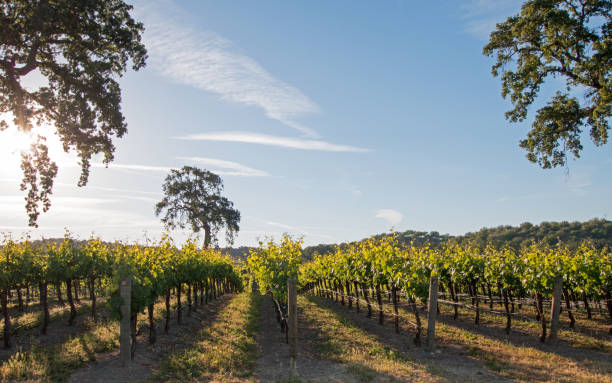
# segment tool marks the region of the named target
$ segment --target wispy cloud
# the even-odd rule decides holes
[[[60,205],[62,210],[68,207],[85,207],[96,206],[104,204],[111,204],[119,202],[119,199],[103,198],[79,197],[54,197],[53,199],[52,210],[57,210]],[[5,195],[0,197],[0,211],[7,212],[17,212],[22,213],[24,210],[24,196],[16,195]]]
[[[502,22],[508,17],[518,12],[523,1],[521,0],[472,0],[462,6],[464,13],[464,17],[466,20],[466,31],[472,35],[482,40],[487,40],[490,34],[495,28],[497,23]]]
[[[15,231],[28,231],[49,236],[48,230],[61,228],[67,225],[74,227],[77,231],[86,232],[91,229],[98,229],[107,227],[128,228],[141,227],[146,228],[151,227],[158,228],[162,225],[156,220],[143,215],[118,208],[117,204],[125,198],[120,197],[106,198],[62,197],[55,197],[48,213],[41,217],[41,227],[37,229],[25,227],[26,216],[23,212],[23,196],[0,196],[0,210],[5,213],[2,230]]]
[[[295,149],[323,151],[336,152],[369,152],[369,149],[352,146],[335,144],[320,140],[316,140],[295,138],[275,136],[255,133],[232,131],[234,132],[215,132],[189,135],[174,138],[185,140],[200,141],[210,141],[233,142],[257,144],[281,147]]]
[[[211,158],[197,157],[177,157],[177,159],[184,160],[220,169],[226,169],[224,170],[214,170],[212,171],[218,174],[232,176],[262,177],[270,176],[270,174],[262,170],[252,168],[236,162]]]
[[[92,164],[93,167],[102,168],[117,169],[139,171],[168,173],[173,168],[164,166],[154,166],[134,164],[120,164],[112,163],[108,165],[101,163],[96,163]]]
[[[161,192],[147,191],[132,189],[128,189],[108,187],[94,186],[87,184],[86,189],[98,190],[102,191],[126,193],[134,194],[134,193],[138,194],[153,195],[158,196],[162,194]],[[77,184],[71,183],[54,182],[54,185],[59,186],[75,188]],[[17,179],[16,182],[20,182]]]
[[[309,137],[318,138],[318,134],[313,130],[300,124],[297,119],[319,112],[319,107],[298,89],[276,78],[253,59],[238,52],[230,41],[210,31],[200,31],[193,27],[185,24],[184,17],[177,17],[177,6],[173,1],[141,3],[136,9],[139,17],[146,25],[144,38],[153,68],[163,75],[177,82],[195,87],[218,95],[227,100],[262,109],[266,116],[298,130]]]
[[[391,224],[391,225],[395,225],[400,223],[403,219],[403,214],[395,210],[391,209],[379,209],[376,213],[376,218],[380,218],[385,220]]]
[[[210,158],[196,157],[177,157],[177,159],[203,164],[212,167],[209,170],[216,174],[223,176],[239,176],[254,177],[271,176],[267,172],[249,167],[236,162],[229,161]],[[142,172],[168,173],[173,169],[177,169],[180,167],[157,166],[134,164],[118,164],[112,163],[108,165],[101,163],[93,163],[93,167],[113,169]],[[118,191],[121,189],[114,189]]]

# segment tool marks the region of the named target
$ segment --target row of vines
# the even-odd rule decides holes
[[[289,279],[297,279],[302,255],[302,239],[293,240],[289,235],[285,234],[278,244],[272,239],[259,242],[259,247],[250,251],[246,264],[250,277],[250,282],[253,286],[257,286],[262,294],[269,294],[272,296],[277,318],[282,330],[286,335],[288,330],[287,319],[287,283]]]
[[[186,296],[189,312],[196,309],[198,303],[203,304],[223,293],[242,289],[242,279],[230,258],[215,250],[198,248],[194,241],[189,241],[181,248],[176,247],[168,236],[158,242],[145,245],[115,243],[109,244],[93,238],[84,242],[75,241],[67,235],[62,242],[50,242],[36,245],[27,239],[18,241],[6,237],[0,245],[0,301],[4,318],[3,339],[5,348],[11,347],[11,316],[9,312],[9,295],[19,296],[19,306],[22,305],[22,290],[37,292],[42,314],[41,333],[46,336],[49,322],[49,312],[48,291],[50,287],[54,290],[57,299],[62,300],[61,287],[65,287],[66,297],[70,306],[69,325],[73,325],[77,314],[73,293],[78,292],[81,285],[87,286],[91,303],[91,315],[96,319],[96,298],[101,295],[107,298],[107,304],[111,318],[120,319],[122,300],[119,293],[119,279],[131,277],[131,318],[133,345],[135,344],[135,329],[138,315],[148,310],[149,332],[149,342],[154,343],[156,338],[153,311],[155,303],[162,299],[165,303],[165,332],[169,327],[172,295],[176,298],[177,323],[181,324],[182,312],[181,295]]]
[[[360,301],[367,306],[368,315],[372,315],[372,305],[377,306],[380,322],[384,318],[382,298],[387,294],[392,302],[397,330],[398,306],[403,302],[415,315],[415,322],[410,322],[417,330],[416,343],[420,342],[421,321],[417,305],[427,303],[430,278],[437,275],[440,282],[440,296],[437,303],[453,305],[455,320],[458,314],[458,307],[467,307],[475,312],[474,322],[478,325],[481,310],[506,316],[506,332],[511,332],[512,317],[539,322],[542,329],[540,340],[545,341],[547,320],[545,309],[550,303],[555,278],[561,277],[564,303],[572,328],[575,322],[572,311],[581,304],[591,320],[593,310],[598,309],[612,320],[612,253],[607,249],[597,249],[584,244],[574,251],[563,248],[553,248],[534,245],[518,251],[508,248],[458,246],[452,245],[440,248],[408,246],[400,245],[396,237],[392,235],[381,239],[369,239],[337,249],[333,253],[317,256],[310,262],[302,264],[299,271],[300,283],[305,289],[327,297],[339,299],[344,303],[346,299],[351,307],[354,300],[358,310]],[[527,304],[534,308],[535,319],[515,312],[515,304],[520,307]],[[482,307],[483,302],[489,303],[489,309]],[[496,310],[493,304],[498,304],[501,308]],[[462,300],[472,301],[464,304]]]

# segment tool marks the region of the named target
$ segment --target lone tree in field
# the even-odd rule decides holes
[[[592,140],[597,147],[607,143],[610,118],[612,114],[612,19],[610,14],[612,2],[604,0],[531,0],[524,3],[519,14],[509,17],[505,22],[498,24],[483,52],[488,56],[496,55],[497,62],[492,67],[493,76],[501,75],[503,98],[509,96],[514,107],[506,113],[506,119],[514,123],[524,121],[528,115],[528,108],[535,100],[543,84],[552,77],[558,77],[566,82],[547,103],[537,111],[527,138],[520,141],[520,146],[527,151],[527,159],[545,168],[566,165],[568,152],[578,159],[583,148],[583,130],[588,129]]]
[[[233,243],[234,236],[239,230],[240,212],[233,207],[233,203],[221,195],[223,184],[219,176],[209,171],[188,166],[184,166],[181,170],[172,169],[163,184],[164,198],[156,206],[155,212],[156,216],[162,215],[161,219],[165,226],[171,229],[179,228],[183,229],[189,226],[194,233],[204,230],[204,247],[208,247],[212,241],[216,243],[216,236],[220,229],[225,227],[226,239],[229,244]]]
[[[65,0],[48,1],[32,0],[0,0],[0,132],[8,128],[11,121],[22,133],[27,134],[37,125],[55,126],[46,136],[58,135],[66,151],[75,151],[80,158],[81,174],[78,185],[83,186],[87,183],[91,159],[94,154],[103,153],[106,165],[112,161],[115,148],[113,138],[126,134],[126,124],[120,107],[121,93],[119,85],[115,79],[127,70],[129,62],[135,71],[145,66],[146,50],[141,42],[142,24],[134,21],[128,12],[133,8],[120,0],[89,0],[85,1]],[[57,165],[49,157],[44,137],[39,135],[34,139],[29,151],[22,154],[23,179],[21,189],[27,191],[26,206],[30,226],[36,226],[40,204],[44,212],[49,209],[54,178],[57,173]],[[45,83],[36,89],[27,89],[22,85],[25,77],[34,73],[44,76]]]

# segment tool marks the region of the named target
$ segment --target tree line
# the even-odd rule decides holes
[[[447,244],[472,244],[482,247],[490,244],[496,247],[509,246],[516,250],[523,248],[535,243],[553,247],[563,246],[572,249],[578,248],[581,244],[586,242],[599,249],[605,247],[612,246],[612,221],[604,219],[594,219],[583,222],[543,222],[537,225],[527,222],[523,223],[518,226],[505,225],[489,228],[483,228],[476,232],[469,232],[463,235],[455,236],[434,231],[430,232],[409,230],[402,232],[396,233],[399,242],[404,245],[422,246],[427,244],[432,247],[437,247]],[[335,251],[335,247],[345,248],[360,241],[350,242],[351,243],[331,244],[321,244],[307,247],[303,249],[303,258],[310,261],[315,253],[322,254],[327,254]],[[373,236],[379,240],[389,235],[386,233]]]

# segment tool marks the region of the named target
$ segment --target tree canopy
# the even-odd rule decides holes
[[[163,185],[164,198],[156,205],[155,214],[158,216],[162,215],[161,219],[165,226],[171,229],[190,227],[194,234],[204,230],[205,237],[204,242],[204,247],[208,247],[212,241],[216,243],[216,236],[221,229],[225,228],[227,242],[231,245],[235,235],[239,230],[240,212],[233,207],[233,203],[221,195],[223,188],[222,179],[217,175],[209,171],[187,166],[179,170],[172,168]]]
[[[524,3],[519,13],[498,24],[483,51],[485,55],[497,57],[491,71],[494,76],[501,76],[503,98],[509,97],[514,107],[506,113],[506,119],[514,123],[525,121],[528,117],[528,108],[533,104],[546,81],[557,77],[566,82],[536,113],[526,138],[520,141],[520,146],[527,151],[527,159],[545,168],[567,165],[567,154],[578,158],[583,148],[583,129],[588,129],[592,140],[596,146],[606,144],[608,139],[609,119],[612,114],[612,18],[610,14],[612,2],[605,0],[531,0]],[[558,83],[549,81],[554,86]]]
[[[20,131],[28,134],[34,126],[49,125],[54,126],[54,133],[58,135],[65,151],[75,151],[80,158],[81,174],[78,185],[83,186],[87,183],[91,159],[94,154],[102,153],[106,164],[112,161],[115,148],[112,138],[124,136],[127,128],[121,109],[121,90],[115,78],[126,71],[130,62],[133,70],[144,67],[147,54],[140,37],[145,27],[130,16],[131,6],[120,0],[62,0],[50,1],[28,0],[0,0],[0,131],[5,130],[11,120]],[[27,190],[26,205],[30,225],[35,227],[39,214],[39,204],[45,212],[50,206],[50,196],[58,167],[49,157],[44,137],[38,135],[29,152],[22,155],[22,168],[24,175],[21,188]],[[47,82],[33,91],[23,86],[24,78],[33,73],[39,73]]]

